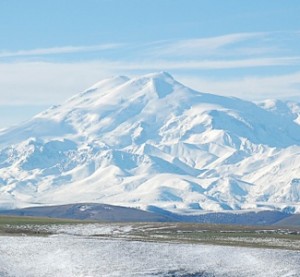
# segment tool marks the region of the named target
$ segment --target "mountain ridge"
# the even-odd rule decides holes
[[[8,208],[47,204],[64,204],[78,202],[95,202],[140,208],[146,210],[149,205],[180,214],[197,214],[207,211],[215,211],[249,209],[267,209],[300,211],[300,124],[300,105],[296,103],[287,103],[269,100],[258,104],[233,97],[227,97],[198,92],[189,88],[178,82],[169,74],[164,71],[130,79],[124,76],[115,77],[104,80],[71,98],[61,105],[53,107],[39,114],[25,123],[0,132],[0,206]]]

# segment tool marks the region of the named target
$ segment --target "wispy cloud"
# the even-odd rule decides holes
[[[298,48],[294,47],[291,51],[279,51],[283,45],[274,43],[274,39],[278,41],[285,34],[259,33],[242,33],[206,38],[199,38],[175,41],[158,41],[145,44],[105,44],[90,46],[70,46],[14,51],[0,51],[0,58],[4,58],[0,64],[0,105],[20,104],[41,105],[58,103],[98,81],[111,75],[134,75],[163,70],[177,74],[178,78],[200,90],[210,92],[243,97],[243,93],[250,99],[280,97],[284,93],[287,98],[300,94],[299,80],[300,64],[300,54]],[[107,51],[108,55],[101,55],[101,60],[93,60],[79,61],[75,59],[64,59],[60,56],[52,62],[48,56],[47,63],[43,56],[73,53],[80,53],[110,50],[117,51]],[[264,72],[265,75],[277,72],[278,76],[262,77],[249,77],[250,73],[255,76],[255,72]],[[289,45],[290,38],[298,34],[288,34],[288,44],[282,40],[287,49],[292,49]],[[214,79],[193,78],[197,76],[215,76]],[[294,75],[288,73],[292,71],[298,73]],[[269,51],[271,47],[273,51],[271,56]],[[30,58],[37,56],[34,62]],[[256,43],[261,40],[267,43]],[[219,78],[223,73],[225,77]],[[274,38],[277,34],[278,38]],[[17,57],[25,57],[21,59]]]
[[[250,76],[231,78],[221,80],[216,78],[201,78],[193,76],[183,75],[178,76],[179,80],[188,85],[200,91],[214,93],[226,96],[234,96],[250,100],[278,99],[289,100],[294,100],[300,102],[300,71],[298,71],[293,73],[287,74],[268,76]]]
[[[106,67],[106,65],[99,62],[51,63],[49,62],[18,62],[14,63],[0,63],[0,105],[49,105],[58,104],[64,101],[68,98],[92,85],[98,81],[109,76],[116,75],[120,75],[121,73]]]
[[[229,34],[220,36],[188,39],[180,40],[168,40],[129,44],[121,43],[111,43],[87,46],[68,46],[45,48],[40,48],[24,50],[10,51],[0,50],[0,58],[9,58],[35,56],[41,57],[47,55],[53,55],[79,53],[95,52],[115,49],[118,57],[121,52],[124,56],[133,57],[137,59],[164,59],[173,60],[193,58],[210,58],[247,55],[257,55],[274,52],[279,48],[270,43],[270,37],[272,37],[272,33],[267,33],[261,32],[259,33],[241,33]],[[262,43],[262,41],[269,41],[268,43]],[[115,58],[113,53],[111,59]]]
[[[218,50],[227,46],[232,46],[238,43],[247,41],[252,40],[257,40],[265,38],[269,34],[265,33],[238,33],[234,34],[231,34],[219,36],[203,38],[188,39],[184,40],[174,41],[167,41],[163,42],[155,47],[154,47],[149,51],[158,56],[164,56],[201,55],[214,54]]]
[[[0,64],[0,86],[1,90],[0,105],[47,105],[58,104],[75,94],[89,87],[100,80],[115,75],[138,75],[148,72],[160,70],[167,70],[183,83],[201,91],[233,96],[250,99],[279,98],[293,98],[300,102],[300,71],[285,75],[281,74],[270,76],[239,76],[223,78],[213,78],[213,74],[206,77],[193,73],[187,74],[187,71],[182,70],[176,71],[177,65],[172,65],[173,69],[169,67],[165,68],[158,64],[156,68],[149,69],[147,65],[139,67],[138,63],[129,65],[125,63],[114,63],[106,61],[93,62],[61,63],[37,62],[29,62]]]
[[[284,51],[279,42],[282,36],[275,33],[270,33],[261,32],[257,33],[238,33],[212,37],[197,38],[181,40],[169,40],[130,44],[115,43],[86,46],[69,46],[12,51],[0,51],[0,58],[4,60],[8,58],[11,61],[18,60],[19,57],[35,57],[43,61],[43,56],[50,55],[62,55],[58,58],[62,61],[68,60],[61,54],[67,54],[95,52],[104,52],[101,58],[105,58],[111,62],[133,64],[137,64],[141,66],[146,63],[148,68],[157,68],[157,65],[166,64],[172,68],[231,68],[276,65],[294,63],[297,57],[292,57],[293,53],[297,56],[298,51]],[[288,37],[296,37],[297,33],[289,34]],[[75,62],[78,56],[72,56],[72,61]],[[107,52],[104,50],[116,50]]]
[[[115,49],[120,47],[124,45],[122,44],[113,43],[111,44],[105,44],[89,46],[67,46],[61,47],[41,48],[28,50],[8,51],[0,51],[0,58],[16,57],[25,56],[41,56],[48,55],[67,54],[74,53],[93,52],[106,50]]]
[[[106,64],[108,68],[128,70],[174,70],[181,69],[194,70],[231,69],[260,67],[277,66],[300,65],[300,55],[295,57],[285,57],[263,58],[244,59],[210,60],[183,60],[179,61],[169,60],[145,60],[137,62],[129,62],[125,61],[117,62],[101,61]]]

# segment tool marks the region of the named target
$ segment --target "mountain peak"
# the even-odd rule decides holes
[[[110,90],[114,89],[128,82],[138,84],[142,84],[151,82],[155,90],[157,90],[158,94],[165,94],[166,91],[170,91],[170,88],[167,88],[166,84],[172,85],[175,81],[173,77],[167,72],[162,71],[160,72],[150,73],[134,78],[130,78],[123,75],[119,75],[107,78],[100,81],[96,83],[92,86],[80,94],[85,95],[97,91],[97,93],[101,92],[101,91],[105,93]],[[128,85],[131,86],[131,84]]]
[[[163,71],[159,71],[161,72],[156,72],[147,74],[143,76],[141,76],[141,78],[145,78],[158,79],[170,79],[174,80],[173,76],[167,72]]]
[[[130,78],[126,76],[122,75],[116,75],[118,76],[113,76],[102,80],[96,83],[84,92],[87,92],[101,88],[106,90],[122,84],[130,80]]]

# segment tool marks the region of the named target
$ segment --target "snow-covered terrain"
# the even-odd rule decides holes
[[[299,276],[300,268],[300,252],[294,251],[259,249],[204,245],[138,242],[122,240],[99,239],[87,237],[64,235],[57,235],[50,237],[6,237],[0,236],[0,276],[4,277],[15,276],[13,277],[70,276],[98,276],[147,277],[154,276],[169,277],[173,276],[232,277],[261,276],[286,277]]]
[[[250,209],[286,209],[300,212],[300,104],[271,100],[255,103],[239,99],[198,92],[186,87],[175,80],[167,73],[162,72],[131,79],[122,76],[104,80],[70,99],[60,106],[55,106],[36,116],[31,120],[13,128],[0,131],[0,207],[8,208],[45,204],[60,204],[80,202],[94,202],[136,207],[146,209],[150,204],[177,213],[195,214],[208,210],[212,211]]]

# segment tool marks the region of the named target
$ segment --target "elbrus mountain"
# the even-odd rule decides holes
[[[208,211],[251,210],[276,210],[300,213],[300,103],[267,100],[259,103],[255,103],[231,97],[226,97],[195,91],[174,80],[168,73],[161,72],[130,79],[123,76],[103,80],[59,106],[54,106],[18,126],[0,131],[0,206],[3,210],[28,206],[53,205],[75,203],[100,203],[140,208],[147,211],[149,207],[178,214],[195,215]]]

